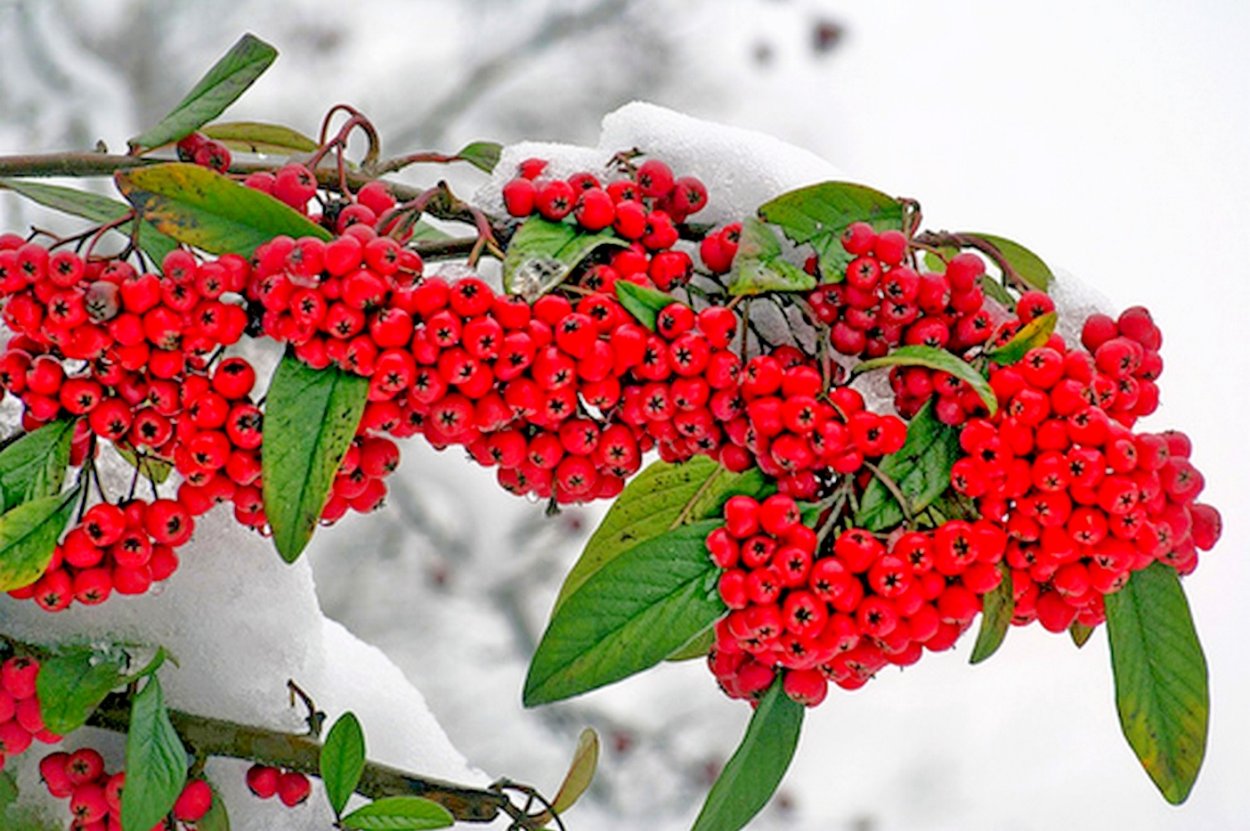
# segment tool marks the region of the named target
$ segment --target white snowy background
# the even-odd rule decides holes
[[[989,831],[1250,828],[1247,792],[1250,682],[1243,633],[1249,629],[1246,513],[1250,466],[1243,426],[1248,403],[1245,193],[1249,193],[1250,6],[1229,2],[870,3],[758,0],[673,1],[435,0],[200,2],[195,1],[0,2],[0,153],[124,145],[124,139],[160,116],[241,32],[251,30],[280,48],[279,62],[228,115],[282,121],[311,132],[331,103],[352,102],[374,118],[390,151],[453,150],[472,139],[598,142],[601,116],[638,97],[722,123],[760,130],[814,152],[859,181],[922,201],[929,228],[987,230],[1020,240],[1122,306],[1148,304],[1165,332],[1163,405],[1147,426],[1189,430],[1210,500],[1225,512],[1226,536],[1186,585],[1211,668],[1212,722],[1207,764],[1187,805],[1173,809],[1158,796],[1118,733],[1104,638],[1097,635],[1083,651],[1037,629],[1015,630],[993,661],[969,668],[968,645],[883,676],[856,694],[835,694],[811,715],[781,798],[753,827],[825,831]],[[410,443],[387,509],[320,534],[310,558],[322,609],[354,634],[381,648],[419,690],[458,751],[485,774],[471,771],[429,724],[424,706],[376,653],[365,652],[332,624],[300,643],[271,643],[272,654],[332,710],[356,709],[378,754],[466,781],[505,775],[553,789],[581,725],[593,724],[605,739],[604,764],[595,790],[567,818],[573,829],[683,828],[690,824],[711,768],[733,751],[748,710],[723,699],[698,663],[670,666],[564,705],[527,713],[518,704],[527,658],[558,584],[601,511],[570,511],[555,519],[495,488],[491,473]],[[223,621],[223,640],[194,673],[250,687],[230,705],[236,715],[262,713],[275,725],[292,723],[273,672],[237,672],[264,656],[247,626]],[[307,592],[308,572],[281,569],[259,543],[233,552],[247,567]],[[214,606],[195,591],[196,571],[190,565],[151,606],[197,602],[211,626]],[[234,586],[251,591],[227,610],[292,611],[318,621],[305,598],[282,606],[256,586]],[[235,780],[236,828],[279,829],[285,812],[247,813]],[[190,689],[169,672],[171,695],[180,706],[211,707],[209,689]],[[18,228],[32,217],[16,200],[2,198],[0,223]],[[4,627],[44,624],[7,604],[0,609]],[[469,193],[483,178],[455,170],[452,182]]]

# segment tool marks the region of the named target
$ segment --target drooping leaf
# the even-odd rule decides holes
[[[0,517],[0,592],[30,585],[45,572],[52,558],[56,544],[73,513],[75,501],[79,492],[77,488],[65,494],[47,496],[24,503],[10,510]]]
[[[1057,312],[1050,312],[1035,319],[1027,324],[1004,345],[985,353],[989,359],[1000,365],[1009,365],[1015,363],[1031,350],[1045,345],[1053,332],[1057,323]]]
[[[138,469],[141,474],[158,485],[165,483],[173,471],[173,464],[169,462],[146,453],[138,453],[132,448],[122,444],[114,443],[113,447],[117,454],[132,467]]]
[[[364,770],[366,758],[364,733],[354,713],[346,712],[331,727],[320,753],[319,768],[330,805],[336,817],[340,817],[359,781]]]
[[[1068,631],[1073,642],[1078,649],[1083,648],[1094,632],[1094,628],[1080,623],[1079,621],[1074,621]]]
[[[4,178],[0,180],[0,186],[11,190],[48,208],[103,224],[117,221],[132,211],[132,207],[125,203],[96,194],[72,188],[38,182]],[[177,241],[161,233],[147,222],[139,225],[137,242],[140,248],[158,268],[166,255],[178,246]],[[116,231],[128,237],[134,232],[134,221],[117,226]]]
[[[644,541],[607,563],[570,595],[554,613],[531,662],[523,697],[526,707],[565,699],[616,681],[661,662],[725,614],[725,607],[714,589],[718,571],[706,553],[705,538],[719,521],[707,520],[684,526]]]
[[[230,831],[230,822],[227,807],[219,792],[213,787],[213,798],[208,812],[194,824],[195,831]]]
[[[655,331],[659,313],[677,300],[669,294],[635,284],[626,280],[618,280],[615,284],[615,292],[623,307],[636,319],[650,330]]]
[[[1176,570],[1158,562],[1133,574],[1124,588],[1105,597],[1107,625],[1119,718],[1124,735],[1148,774],[1168,802],[1178,805],[1187,799],[1205,756],[1209,714],[1208,668]]]
[[[734,259],[733,278],[726,289],[732,295],[754,295],[772,291],[792,292],[811,290],[817,283],[816,278],[783,258],[780,241],[770,226],[753,217],[749,217],[743,221],[739,247]]]
[[[615,236],[608,230],[592,233],[582,231],[570,223],[549,221],[539,216],[532,216],[524,221],[508,244],[503,264],[503,285],[507,293],[520,295],[531,302],[559,285],[594,251],[603,246],[625,246],[625,242]]]
[[[805,707],[787,697],[778,678],[755,710],[742,741],[713,785],[691,831],[737,831],[745,826],[769,801],[777,789],[794,755],[800,734]]]
[[[297,559],[311,537],[328,498],[334,478],[359,424],[368,395],[369,380],[333,367],[316,371],[292,356],[285,355],[274,374],[267,395],[263,427],[262,484],[265,512],[273,531],[274,546],[288,563]]]
[[[560,787],[551,801],[554,810],[562,814],[574,805],[586,791],[593,780],[598,764],[600,743],[596,732],[590,728],[584,728],[580,734],[570,766]]]
[[[761,497],[771,489],[762,472],[755,468],[735,475],[713,460],[701,455],[681,463],[654,462],[634,478],[617,498],[586,545],[580,557],[566,577],[556,601],[556,609],[591,577],[608,563],[642,542],[662,535],[682,524],[719,516],[725,502],[733,495],[744,494]]]
[[[246,90],[272,63],[277,56],[277,52],[272,46],[249,33],[244,35],[201,79],[191,91],[157,124],[143,133],[130,139],[128,143],[133,148],[153,148],[180,139],[218,116]]]
[[[452,815],[442,806],[429,800],[418,797],[387,797],[365,805],[344,817],[341,822],[343,828],[355,831],[420,831],[451,826],[454,822]]]
[[[1006,277],[1015,279],[1029,287],[1046,293],[1054,279],[1054,274],[1041,258],[1029,249],[1011,240],[999,236],[977,232],[960,234],[960,236],[976,238],[992,246],[1001,254],[1007,265],[1008,270]]]
[[[123,790],[121,805],[122,831],[148,831],[170,811],[186,782],[188,768],[186,751],[170,720],[164,701],[159,679],[153,675],[133,699],[125,753],[126,786]]]
[[[117,187],[143,218],[169,237],[211,253],[234,253],[250,258],[257,247],[279,235],[330,240],[330,233],[272,196],[245,186],[209,169],[194,164],[168,163],[117,172],[114,177]]]
[[[838,282],[844,279],[846,267],[853,259],[841,245],[840,238],[843,231],[854,222],[862,221],[870,224],[878,231],[902,228],[904,209],[901,202],[879,191],[860,185],[844,182],[828,182],[801,188],[784,194],[759,207],[759,216],[778,227],[795,244],[811,244],[819,258],[822,278],[827,282]]]
[[[125,654],[118,650],[98,650],[87,647],[76,647],[62,651],[44,660],[37,678],[37,686],[44,723],[54,733],[65,735],[82,726],[109,692],[127,682]]]
[[[479,141],[470,143],[457,152],[456,156],[487,173],[492,172],[500,159],[502,147],[499,143],[487,141]]]
[[[285,155],[314,152],[318,146],[313,139],[289,127],[262,122],[241,121],[237,122],[221,122],[203,127],[202,132],[208,137],[224,144],[233,151],[272,155]]]
[[[852,369],[852,376],[880,368],[894,366],[919,366],[948,373],[967,383],[977,393],[992,416],[997,410],[997,399],[986,378],[972,366],[955,355],[945,350],[923,345],[908,345],[897,347],[886,355],[861,362]]]
[[[933,404],[929,401],[909,423],[906,442],[899,451],[884,458],[880,464],[881,471],[892,479],[906,498],[913,513],[921,511],[950,487],[950,471],[959,454],[958,431],[940,422],[933,413]],[[855,520],[857,526],[872,531],[881,531],[895,527],[904,520],[904,513],[889,489],[875,478],[865,488]]]
[[[998,650],[1004,640],[1009,629],[1014,612],[1014,597],[1010,570],[1000,563],[999,569],[1002,579],[998,586],[984,596],[981,624],[970,658],[970,663],[977,664],[987,659]]]
[[[0,513],[34,499],[51,496],[59,493],[64,482],[70,455],[70,447],[74,431],[74,420],[56,420],[24,435],[0,450]]]

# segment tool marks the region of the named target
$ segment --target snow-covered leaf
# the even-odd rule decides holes
[[[163,700],[163,695],[158,677],[152,676],[133,699],[125,755],[126,786],[123,790],[121,805],[122,831],[148,831],[168,813],[184,787],[187,777],[187,754],[171,722]]]
[[[680,301],[666,293],[639,285],[622,279],[615,282],[615,293],[622,305],[633,317],[650,330],[655,331],[659,314],[672,303]]]
[[[880,368],[895,366],[919,366],[948,373],[965,382],[977,393],[992,416],[997,410],[997,399],[985,376],[959,357],[945,350],[923,345],[899,346],[886,355],[861,362],[852,369],[852,376]]]
[[[289,127],[262,122],[241,121],[237,122],[221,122],[204,127],[202,131],[208,137],[224,144],[233,151],[275,155],[288,155],[298,153],[309,153],[315,151],[318,145],[313,139]]]
[[[65,494],[48,496],[23,503],[0,516],[0,592],[30,585],[45,572],[52,558],[56,544],[72,515],[79,490],[75,489]]]
[[[486,141],[477,141],[467,145],[457,152],[456,156],[483,171],[489,173],[493,171],[499,160],[502,152],[502,147],[499,143]]]
[[[333,367],[316,371],[292,356],[286,354],[275,371],[267,394],[263,430],[262,482],[265,511],[273,531],[274,545],[286,561],[295,562],[311,537],[328,498],[337,471],[357,430],[368,396],[369,380]]]
[[[44,723],[54,733],[65,735],[82,726],[109,692],[126,683],[126,657],[120,650],[99,651],[88,647],[77,647],[64,650],[46,659],[37,678],[37,686]]]
[[[1057,323],[1057,312],[1051,312],[1038,317],[1021,328],[1007,343],[986,353],[986,357],[1000,365],[1009,365],[1015,363],[1031,350],[1045,345],[1053,332]]]
[[[451,826],[454,822],[452,815],[442,806],[429,800],[418,797],[387,797],[365,805],[344,817],[341,822],[343,828],[355,831],[420,831]]]
[[[508,244],[503,264],[503,282],[505,291],[510,294],[518,294],[531,302],[561,284],[581,262],[601,246],[625,246],[625,242],[608,230],[592,233],[582,231],[572,224],[564,222],[551,222],[539,216],[532,216],[523,222]]]
[[[340,817],[357,785],[364,770],[366,758],[364,733],[354,713],[346,712],[331,727],[320,753],[319,768],[330,805],[336,817]]]
[[[999,568],[1002,579],[998,586],[984,596],[983,603],[981,625],[970,658],[970,663],[977,664],[987,659],[996,652],[1005,639],[1014,613],[1014,603],[1013,586],[1010,570],[1000,563]]]
[[[60,492],[67,470],[75,424],[73,420],[56,420],[23,435],[0,450],[0,513],[34,499],[55,495]]]
[[[959,454],[958,431],[940,422],[933,413],[933,404],[929,401],[909,423],[905,444],[899,451],[884,458],[880,464],[881,472],[891,478],[908,501],[908,506],[913,512],[923,510],[950,487],[950,471]],[[874,532],[894,528],[905,519],[904,513],[891,491],[875,476],[865,488],[855,520],[857,526]]]

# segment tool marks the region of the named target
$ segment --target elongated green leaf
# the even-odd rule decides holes
[[[101,223],[110,223],[122,218],[133,209],[126,203],[81,190],[38,182],[0,178],[0,186],[12,190],[41,205],[65,213]],[[145,222],[140,224],[137,239],[140,249],[159,267],[166,255],[178,246],[177,241],[159,232],[156,228]],[[129,237],[134,231],[134,221],[117,226],[116,232]]]
[[[900,450],[882,460],[880,470],[895,482],[914,512],[921,511],[950,487],[950,471],[960,452],[957,431],[937,420],[933,412],[933,404],[929,401],[910,422],[906,442]],[[904,520],[904,513],[887,487],[875,478],[865,488],[855,520],[857,526],[874,531],[881,531],[895,527]]]
[[[310,236],[325,240],[331,237],[328,231],[268,194],[247,187],[209,169],[192,164],[168,163],[118,172],[114,178],[119,190],[147,222],[174,239],[211,253],[235,253],[249,258],[258,246],[279,235],[298,237]]]
[[[733,495],[744,494],[761,497],[771,488],[764,476],[757,468],[739,474],[731,473],[714,460],[700,455],[682,463],[654,462],[633,479],[615,501],[586,545],[581,556],[566,577],[556,601],[556,609],[600,569],[641,542],[660,536],[684,523],[713,518],[719,515],[725,502]]]
[[[70,447],[74,431],[74,421],[59,419],[22,436],[0,451],[0,513],[28,501],[57,494],[63,485],[70,457]]]
[[[130,139],[128,143],[133,148],[153,148],[180,139],[218,116],[232,103],[270,66],[277,56],[277,51],[269,44],[250,34],[245,34],[208,72],[171,112],[153,127],[141,134]]]
[[[332,810],[337,818],[341,816],[363,773],[366,759],[364,733],[354,713],[347,712],[336,721],[330,730],[320,753],[319,766],[320,772]]]
[[[309,541],[330,493],[333,480],[358,426],[368,396],[369,380],[334,367],[316,371],[287,354],[276,369],[267,394],[263,432],[262,476],[264,505],[273,533],[274,545],[286,561],[294,562]]]
[[[1029,249],[1011,240],[999,236],[977,232],[961,234],[961,236],[978,238],[996,248],[1006,262],[1008,268],[1007,277],[1016,279],[1029,287],[1046,293],[1055,278],[1053,273],[1041,258]]]
[[[982,400],[991,416],[997,411],[997,399],[986,378],[969,364],[950,352],[933,347],[921,345],[909,345],[896,348],[887,355],[861,362],[852,369],[852,375],[890,366],[919,366],[948,373],[969,384]]]
[[[1010,570],[1000,564],[999,569],[1003,579],[995,589],[984,596],[981,625],[970,658],[970,663],[975,664],[982,662],[996,652],[1003,642],[1009,629],[1014,612],[1014,598]]]
[[[319,147],[313,139],[289,127],[261,122],[240,121],[236,122],[221,122],[204,127],[202,131],[206,136],[222,143],[234,151],[274,155],[284,155],[313,152]]]
[[[768,802],[779,786],[797,748],[805,708],[788,697],[783,690],[781,680],[777,679],[761,701],[752,717],[743,740],[711,788],[692,831],[737,831],[745,826]]]
[[[30,585],[45,572],[51,560],[58,540],[72,516],[78,489],[66,494],[47,496],[21,504],[0,517],[0,592]]]
[[[817,282],[815,277],[783,259],[780,241],[770,226],[752,216],[743,221],[739,248],[734,259],[734,276],[727,289],[731,295],[754,295],[770,291],[805,291],[815,287]]]
[[[503,284],[507,293],[520,295],[531,302],[561,284],[581,262],[601,246],[623,246],[627,244],[607,230],[595,233],[587,233],[567,222],[551,222],[536,215],[525,220],[509,242],[503,264]]]
[[[1079,621],[1074,621],[1068,630],[1071,638],[1074,644],[1078,649],[1083,648],[1094,632],[1094,628],[1080,623]]]
[[[479,141],[468,144],[456,154],[459,158],[488,173],[492,172],[500,159],[502,147],[499,143],[486,141]]]
[[[1014,309],[1015,305],[1015,301],[999,281],[986,274],[982,274],[978,279],[978,283],[987,297],[991,298],[1007,309]]]
[[[717,519],[686,525],[640,543],[608,563],[569,596],[553,616],[532,660],[524,691],[524,703],[529,706],[565,699],[614,682],[661,662],[725,614],[725,608],[714,588],[718,572],[705,551],[705,537],[718,523]]]
[[[227,807],[216,788],[212,787],[213,797],[209,810],[194,826],[195,831],[230,831],[230,822]]]
[[[108,693],[127,682],[125,655],[119,650],[100,651],[85,647],[67,649],[45,660],[37,678],[37,685],[43,719],[48,729],[57,734],[66,735],[84,724]]]
[[[1015,363],[1031,350],[1045,345],[1053,332],[1057,323],[1057,313],[1050,312],[1035,319],[1027,324],[1003,346],[987,352],[986,356],[1001,366]]]
[[[798,244],[811,244],[819,258],[822,277],[825,282],[839,282],[845,278],[845,270],[853,258],[843,248],[840,241],[841,234],[852,223],[860,221],[869,222],[877,231],[902,228],[904,211],[902,203],[886,194],[864,186],[845,182],[826,182],[788,192],[759,207],[759,216],[777,226],[789,239]]]
[[[669,294],[624,280],[618,280],[615,284],[615,292],[623,307],[643,325],[655,332],[659,313],[677,300]]]
[[[342,826],[353,831],[420,831],[451,826],[455,821],[447,809],[432,801],[417,797],[387,797],[361,807],[342,819]]]
[[[1176,570],[1158,562],[1132,575],[1124,589],[1105,597],[1108,634],[1119,718],[1126,739],[1165,799],[1174,805],[1186,801],[1204,759],[1208,731],[1209,701],[1207,665]]]
[[[121,799],[121,816],[123,831],[148,831],[170,811],[186,782],[188,765],[187,754],[169,718],[158,677],[152,676],[133,699],[125,756],[126,784]]]

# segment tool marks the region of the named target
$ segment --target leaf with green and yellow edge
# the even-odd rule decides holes
[[[75,421],[62,419],[54,421],[23,435],[0,450],[0,513],[34,499],[51,496],[60,492],[67,472]]]
[[[269,384],[263,423],[262,486],[266,515],[270,523],[275,546],[286,562],[294,562],[310,540],[329,495],[333,480],[356,432],[368,397],[369,379],[332,367],[316,371],[289,354],[283,357]]]
[[[194,164],[168,163],[117,172],[114,177],[118,189],[135,208],[142,218],[170,237],[210,253],[233,253],[250,258],[257,247],[280,235],[331,239],[330,233],[274,197],[236,182],[216,172]]]
[[[531,216],[523,222],[508,244],[503,263],[503,284],[506,293],[520,295],[531,302],[564,282],[576,267],[598,248],[606,246],[623,247],[627,243],[608,230],[593,233],[585,232],[568,222],[551,222],[539,216]]]
[[[1124,735],[1148,774],[1168,802],[1176,805],[1185,801],[1192,789],[1204,757],[1208,733],[1209,697],[1207,665],[1176,570],[1157,562],[1131,576],[1124,588],[1104,598],[1118,715]]]
[[[580,557],[566,577],[556,600],[555,609],[600,569],[641,542],[661,535],[683,524],[719,516],[726,501],[732,496],[742,494],[761,498],[771,492],[772,487],[762,472],[755,468],[742,473],[732,473],[709,457],[697,456],[682,463],[654,462],[633,478],[614,502],[586,545]]]
[[[200,80],[192,90],[156,125],[127,142],[132,149],[154,148],[180,139],[217,117],[247,89],[275,60],[278,53],[271,45],[249,33],[244,35]]]
[[[918,366],[945,372],[967,383],[978,395],[992,416],[997,410],[997,399],[985,376],[959,357],[945,350],[923,345],[899,346],[886,355],[859,363],[852,370],[852,376],[884,367],[901,366]]]
[[[18,179],[0,178],[0,187],[6,188],[48,208],[103,224],[116,222],[132,212],[132,206],[104,196],[72,188]],[[139,225],[137,244],[158,269],[166,255],[178,247],[177,241],[159,232],[156,228],[145,222]],[[118,226],[113,230],[129,238],[134,231],[134,220]]]
[[[401,796],[383,798],[363,806],[344,817],[341,822],[343,828],[352,831],[418,831],[448,827],[454,824],[454,819],[448,810],[437,803],[420,797]]]
[[[983,603],[981,625],[970,658],[970,664],[977,664],[985,660],[995,653],[1004,641],[1014,614],[1014,602],[1013,585],[1010,570],[1000,563],[998,569],[1002,579],[998,586],[984,596]]]
[[[839,282],[845,278],[845,270],[853,258],[841,245],[840,235],[851,224],[861,221],[870,223],[877,231],[903,228],[904,207],[902,202],[872,188],[848,182],[826,182],[787,192],[759,207],[759,216],[780,228],[787,238],[798,244],[811,244],[819,258],[822,278],[826,282]]]
[[[753,714],[741,743],[714,783],[694,824],[692,831],[739,831],[766,805],[778,788],[796,750],[806,708],[786,695],[779,677],[764,696]]]
[[[986,352],[986,357],[1000,365],[1008,365],[1016,363],[1031,350],[1045,345],[1054,331],[1057,323],[1057,312],[1050,312],[1035,319],[1024,326],[1006,343],[1000,347]]]
[[[921,511],[950,489],[950,471],[960,452],[958,431],[936,419],[931,401],[926,403],[909,424],[905,444],[899,451],[884,458],[878,466],[883,474],[891,478],[908,501],[910,510],[914,513]],[[884,531],[898,526],[906,517],[891,491],[875,476],[865,488],[855,518],[856,526],[872,531]]]
[[[737,296],[759,294],[772,291],[791,292],[811,290],[817,284],[816,277],[783,259],[781,244],[772,228],[754,217],[748,217],[743,223],[738,251],[734,259],[733,277],[727,288],[729,294]]]
[[[652,331],[656,331],[659,312],[679,300],[666,293],[635,284],[626,280],[618,280],[614,285],[615,294],[622,305],[636,320]]]
[[[148,831],[168,814],[186,783],[188,768],[188,758],[184,747],[170,720],[164,701],[159,679],[153,675],[133,698],[125,752],[126,787],[122,790],[121,821],[123,831]]]
[[[1000,254],[1006,266],[1004,276],[1039,291],[1047,292],[1055,278],[1053,272],[1039,256],[1024,246],[1011,240],[995,235],[978,232],[960,232],[959,237],[973,238],[989,244]]]
[[[0,592],[29,586],[46,571],[53,555],[57,542],[72,516],[79,489],[75,488],[69,492],[40,498],[19,505],[0,516]]]
[[[287,155],[313,152],[319,147],[315,140],[293,129],[285,126],[261,122],[247,121],[220,122],[206,126],[201,130],[206,136],[224,144],[232,151],[271,155]]]
[[[502,151],[502,147],[498,142],[478,141],[467,145],[457,152],[456,156],[460,159],[487,173],[492,172],[499,161]]]

